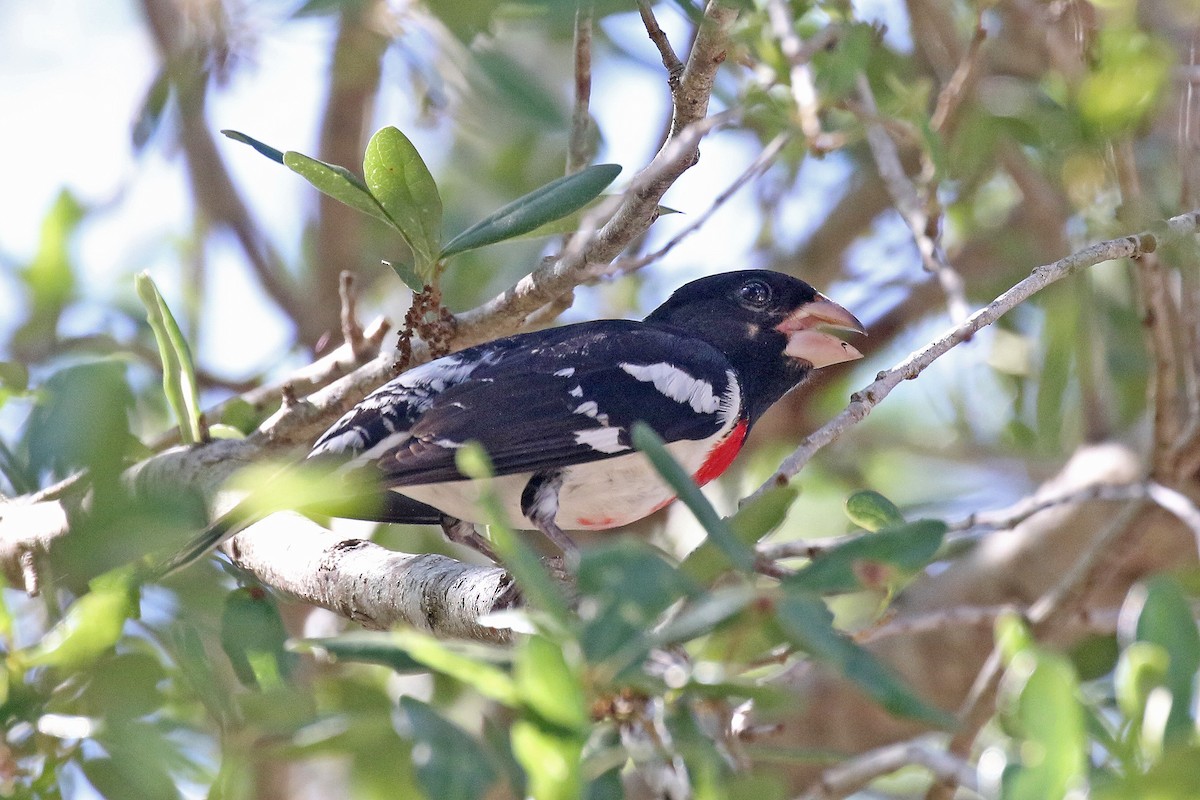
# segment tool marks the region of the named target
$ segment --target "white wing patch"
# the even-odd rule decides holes
[[[722,400],[713,392],[713,387],[709,382],[695,377],[683,370],[669,363],[661,362],[647,365],[620,363],[620,368],[641,382],[651,382],[660,393],[677,402],[689,405],[695,412],[709,414],[717,412],[721,408]]]
[[[464,381],[473,371],[483,364],[489,362],[486,358],[466,363],[454,356],[447,356],[427,363],[407,371],[397,379],[399,385],[412,388],[426,388],[435,394]]]
[[[574,434],[576,444],[585,445],[599,452],[606,453],[615,453],[624,451],[630,448],[618,440],[622,429],[607,427],[602,428],[579,431]]]
[[[599,411],[599,407],[595,401],[586,401],[573,410],[573,414],[580,414],[597,420],[599,424],[607,426],[609,423],[609,419],[608,415]]]

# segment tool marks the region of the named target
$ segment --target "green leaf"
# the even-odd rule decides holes
[[[276,605],[262,589],[239,588],[227,595],[222,615],[220,637],[221,644],[240,682],[245,686],[267,691],[282,688],[290,677],[296,655],[286,651],[285,646],[288,636]]]
[[[650,647],[650,641],[644,636],[664,610],[685,594],[689,586],[680,574],[647,544],[629,538],[616,542],[603,544],[583,551],[578,577],[578,589],[587,609],[583,617],[582,647],[589,662],[594,663],[621,653],[623,663],[641,658]]]
[[[37,402],[23,433],[23,446],[28,454],[29,465],[36,475],[46,469],[60,477],[80,468],[90,469],[97,483],[114,482],[129,452],[136,442],[131,433],[128,415],[134,404],[133,395],[126,381],[127,364],[123,360],[107,359],[74,364],[52,374],[39,389]]]
[[[877,532],[885,528],[902,526],[905,521],[896,505],[877,491],[864,490],[853,493],[845,502],[845,511],[849,519],[855,524],[870,532]]]
[[[922,701],[874,656],[833,627],[833,616],[819,596],[790,591],[780,599],[777,605],[777,623],[790,640],[814,659],[829,665],[863,689],[865,693],[890,712],[938,727],[950,727],[954,719],[944,712]]]
[[[886,565],[896,570],[907,572],[919,569],[927,564],[938,551],[946,531],[946,524],[935,520],[921,520],[909,524],[857,537],[833,548],[819,556],[784,582],[789,587],[820,593],[850,592],[862,589],[861,570],[864,565]]]
[[[229,129],[224,129],[219,131],[225,136],[235,141],[248,145],[264,156],[280,164],[285,164],[283,152],[241,132]]]
[[[289,648],[299,652],[321,653],[339,660],[375,664],[387,667],[400,674],[422,673],[428,671],[427,665],[413,657],[388,634],[370,631],[358,631],[334,637],[297,640],[289,641]]]
[[[493,650],[477,644],[443,642],[427,634],[414,630],[397,630],[392,632],[371,634],[378,642],[370,660],[379,663],[386,645],[390,642],[414,661],[433,671],[455,679],[474,689],[484,696],[511,707],[520,705],[520,694],[512,677],[504,670],[488,662],[495,659]],[[365,634],[360,634],[352,642],[361,649],[369,637]],[[312,644],[328,649],[330,643],[342,638],[337,639],[315,640]]]
[[[661,647],[690,640],[708,633],[739,614],[759,597],[758,591],[750,585],[736,585],[714,589],[704,594],[683,608],[653,634],[654,645]]]
[[[585,735],[590,721],[579,670],[568,662],[565,648],[538,634],[527,638],[518,651],[514,666],[514,676],[519,694],[527,707],[534,711],[542,720],[579,735]]]
[[[1144,716],[1148,699],[1152,690],[1165,684],[1170,663],[1170,654],[1163,646],[1149,642],[1133,642],[1121,651],[1113,677],[1115,695],[1121,712],[1131,721],[1140,721]]]
[[[727,521],[737,539],[751,547],[780,525],[786,517],[788,511],[799,494],[799,490],[790,485],[771,488],[742,507]],[[715,541],[705,540],[686,557],[680,567],[682,573],[700,585],[709,585],[719,576],[728,563]]]
[[[529,720],[521,719],[512,726],[512,745],[514,754],[528,774],[529,796],[535,800],[575,800],[582,796],[583,787],[581,761],[583,740],[575,736],[563,735],[558,731],[549,729]]]
[[[147,312],[147,318],[156,339],[163,371],[163,390],[179,424],[181,440],[185,444],[195,444],[203,441],[203,435],[198,385],[190,349],[170,310],[150,275],[144,271],[135,277],[135,289]]]
[[[413,741],[412,758],[420,785],[428,798],[476,798],[484,796],[495,780],[496,773],[481,745],[463,729],[445,719],[430,706],[410,696],[403,696],[399,702],[411,728]]]
[[[15,665],[21,668],[47,666],[70,672],[89,665],[110,651],[121,637],[125,622],[138,612],[138,590],[128,577],[128,572],[124,570],[117,573],[108,573],[94,580],[92,589],[72,603],[61,620],[36,644],[11,656]]]
[[[132,719],[153,713],[164,706],[167,698],[159,686],[169,675],[157,657],[147,652],[129,652],[102,657],[91,671],[90,678],[81,691],[72,710],[83,715],[98,718]]]
[[[416,271],[427,283],[432,280],[437,253],[441,243],[442,203],[436,183],[412,142],[397,128],[388,126],[376,132],[368,144],[364,158],[364,173],[367,187],[410,246],[416,259]]]
[[[1078,103],[1082,118],[1094,131],[1097,138],[1112,138],[1139,126],[1156,107],[1169,81],[1171,67],[1175,60],[1170,44],[1143,31],[1114,26],[1100,28],[1096,48],[1096,66],[1083,80],[1078,89]]]
[[[543,225],[573,213],[597,197],[621,172],[620,165],[605,164],[590,166],[574,174],[557,179],[508,204],[456,236],[442,250],[438,258],[445,258],[469,250],[513,238],[532,231]]]
[[[1000,686],[997,705],[1006,724],[1021,741],[1018,750],[1020,761],[1005,772],[1002,796],[1008,800],[1032,800],[1053,797],[1065,797],[1085,785],[1088,746],[1083,708],[1077,697],[1078,680],[1068,660],[1061,655],[1044,651],[1032,644],[1013,653]],[[1013,645],[1023,637],[1010,636]]]
[[[1136,611],[1135,641],[1158,645],[1166,650],[1169,660],[1164,686],[1171,694],[1171,705],[1162,734],[1164,743],[1183,741],[1192,735],[1195,723],[1191,718],[1193,694],[1197,673],[1200,669],[1200,633],[1188,599],[1175,579],[1168,576],[1158,576],[1131,590],[1121,616],[1129,619]]]
[[[326,163],[294,151],[289,151],[283,154],[283,163],[306,180],[319,191],[361,212],[377,218],[392,227],[397,226],[359,177],[345,167]]]
[[[646,454],[659,474],[676,492],[680,500],[684,502],[704,528],[709,538],[736,569],[748,573],[754,571],[755,555],[752,549],[739,539],[726,520],[719,516],[691,478],[667,451],[662,440],[654,430],[640,420],[632,428],[632,441],[635,447]]]
[[[88,209],[69,191],[64,189],[59,192],[43,220],[40,230],[37,251],[33,258],[19,273],[27,295],[26,310],[25,319],[13,334],[6,351],[23,361],[32,362],[47,357],[50,345],[58,339],[58,323],[64,309],[77,295],[77,284],[72,253],[72,246]]]
[[[417,273],[411,264],[384,260],[382,263],[393,271],[409,288],[415,292],[419,292],[423,291],[425,284],[421,277]]]

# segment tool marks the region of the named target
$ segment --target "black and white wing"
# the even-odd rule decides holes
[[[477,441],[488,452],[497,475],[535,472],[614,457],[631,450],[630,429],[637,419],[648,423],[666,442],[707,439],[733,427],[741,412],[741,392],[732,368],[716,348],[668,328],[627,321],[611,320],[575,325],[499,340],[430,363],[409,372],[374,392],[319,440],[312,455],[336,452],[353,464],[368,465],[385,487],[413,486],[464,479],[455,464],[455,451],[469,441]]]

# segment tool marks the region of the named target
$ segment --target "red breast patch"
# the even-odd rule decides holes
[[[748,424],[744,419],[739,421],[726,437],[710,450],[704,462],[694,474],[693,478],[697,484],[702,486],[719,476],[728,468],[740,450],[746,436]]]

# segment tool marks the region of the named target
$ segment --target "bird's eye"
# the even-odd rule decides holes
[[[742,303],[749,308],[762,309],[770,302],[772,295],[770,286],[763,281],[755,279],[747,281],[738,288],[738,296]]]

